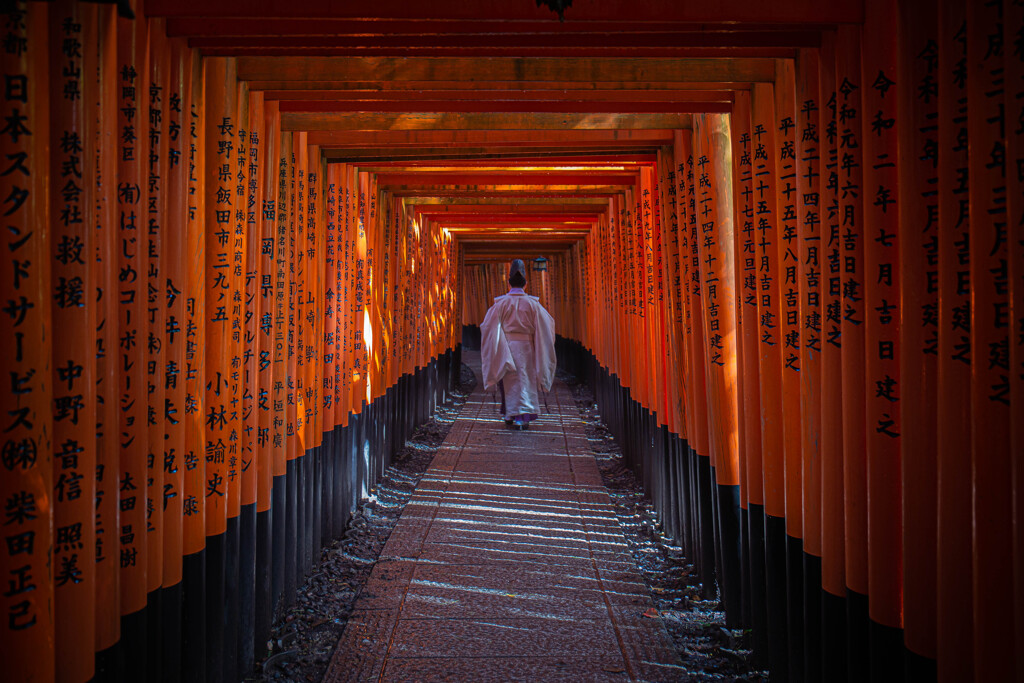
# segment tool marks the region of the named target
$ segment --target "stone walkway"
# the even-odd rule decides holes
[[[499,417],[495,400],[479,383],[409,502],[357,602],[324,679],[326,683],[348,681],[670,681],[684,677],[675,652],[625,542],[584,433],[584,427],[568,389],[558,382],[548,396],[544,415],[525,432],[508,431]],[[479,357],[466,353],[464,357],[480,378]]]

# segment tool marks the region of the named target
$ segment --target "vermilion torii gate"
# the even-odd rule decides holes
[[[5,247],[0,264],[1,419],[0,640],[10,681],[238,680],[250,669],[278,603],[287,604],[322,546],[335,537],[408,430],[424,419],[458,372],[462,326],[478,323],[510,257],[551,259],[538,287],[558,322],[565,360],[586,376],[672,534],[697,564],[710,592],[717,581],[730,623],[754,628],[758,653],[783,680],[1024,680],[1024,542],[1020,495],[1024,487],[1024,8],[1018,0],[861,2],[581,3],[558,17],[531,2],[209,2],[102,3],[17,1],[4,3],[0,199]]]

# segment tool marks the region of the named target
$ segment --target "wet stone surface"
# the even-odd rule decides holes
[[[722,681],[760,683],[769,681],[768,671],[758,669],[752,664],[751,637],[749,631],[727,629],[719,598],[701,599],[702,586],[693,566],[683,555],[682,551],[662,534],[657,515],[636,478],[625,462],[620,448],[602,419],[589,386],[577,382],[572,376],[559,372],[559,378],[569,387],[585,425],[586,435],[598,464],[603,482],[609,493],[618,523],[659,613],[664,621],[685,669],[676,680],[687,682]]]
[[[363,589],[408,500],[461,411],[476,382],[471,370],[463,365],[460,384],[449,403],[439,406],[438,411],[430,420],[419,428],[396,456],[370,498],[364,499],[347,526],[341,539],[322,551],[320,562],[299,592],[294,604],[278,616],[272,627],[272,636],[255,671],[244,680],[265,682],[292,681],[320,681],[350,617],[357,598]]]
[[[326,550],[292,606],[276,620],[266,654],[249,681],[394,680],[441,681],[768,681],[767,673],[751,669],[748,633],[728,630],[718,600],[701,600],[701,585],[680,550],[661,535],[655,514],[593,404],[589,388],[560,373],[562,404],[549,411],[561,422],[570,464],[592,452],[598,467],[568,465],[582,518],[570,520],[551,516],[565,497],[565,488],[541,475],[522,500],[501,488],[507,474],[478,467],[492,448],[525,467],[544,469],[539,450],[524,452],[501,431],[471,438],[472,425],[495,419],[474,388],[472,370],[463,366],[463,391],[415,434],[397,457],[371,498],[363,501],[341,540]],[[527,544],[518,539],[510,556],[502,539],[504,524],[511,535],[530,528]],[[445,516],[464,502],[498,510],[463,510],[456,521]],[[528,433],[539,442],[558,441],[543,428]],[[556,528],[568,537],[554,538]],[[474,538],[481,527],[487,537]]]

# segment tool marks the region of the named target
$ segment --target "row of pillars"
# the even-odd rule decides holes
[[[303,133],[282,132],[277,106],[236,79],[232,58],[203,58],[181,40],[167,38],[161,19],[119,18],[113,5],[61,1],[16,4],[2,18],[3,91],[0,95],[0,199],[5,257],[0,260],[0,349],[5,387],[0,394],[0,628],[6,681],[165,680],[236,680],[248,670],[267,635],[274,606],[293,597],[295,586],[377,478],[389,455],[457,378],[454,244],[434,223],[414,220],[402,202],[382,193],[368,174],[346,164],[329,164]]]
[[[1014,0],[964,3],[868,0],[865,24],[823,33],[822,45],[778,61],[775,80],[736,92],[732,115],[695,115],[693,129],[677,131],[674,145],[641,171],[635,186],[611,199],[608,212],[551,272],[565,271],[583,284],[566,314],[577,315],[575,338],[599,366],[591,370],[606,414],[662,511],[666,528],[720,587],[730,624],[755,627],[757,653],[782,680],[1024,680],[1024,318],[1024,6]]]

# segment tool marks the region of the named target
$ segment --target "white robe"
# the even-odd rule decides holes
[[[556,368],[554,319],[540,303],[538,298],[514,288],[510,293],[495,298],[481,325],[481,355],[485,389],[490,390],[502,381],[505,397],[505,419],[511,419],[520,415],[537,415],[539,402],[538,390],[549,391],[555,375]]]

